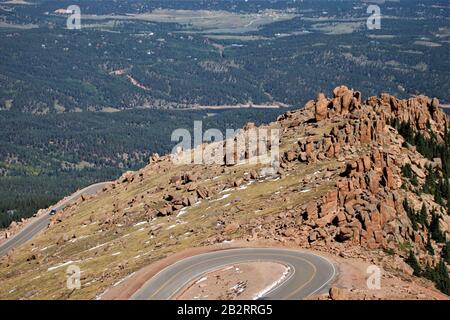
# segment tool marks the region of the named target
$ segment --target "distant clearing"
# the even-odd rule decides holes
[[[430,47],[439,47],[443,46],[441,44],[429,41],[415,41],[414,44],[419,45]]]
[[[26,30],[36,28],[38,28],[38,25],[32,24],[14,24],[6,22],[1,22],[0,20],[0,28],[11,29],[19,29]]]
[[[121,15],[84,15],[82,18],[86,20],[135,20],[164,23],[176,23],[182,25],[187,29],[194,30],[206,31],[210,33],[240,33],[252,31],[257,31],[261,26],[276,22],[290,20],[297,16],[293,13],[270,10],[266,10],[260,13],[252,14],[242,14],[224,11],[192,10],[165,10],[159,9],[150,13]]]
[[[204,36],[207,38],[217,40],[227,40],[246,41],[251,41],[266,40],[270,40],[271,38],[261,36],[247,35],[221,35],[219,34],[215,35],[211,35],[209,34]]]
[[[394,35],[377,35],[371,34],[367,36],[368,38],[375,39],[393,39],[397,37]]]
[[[341,22],[323,23],[319,23],[315,24],[312,26],[313,30],[325,33],[326,34],[333,35],[348,34],[352,33],[361,29],[364,23],[359,21],[357,22]]]
[[[23,0],[11,0],[9,1],[1,2],[0,4],[17,5],[30,5],[34,3],[27,2]]]

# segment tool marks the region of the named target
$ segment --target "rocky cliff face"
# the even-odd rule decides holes
[[[333,242],[340,242],[352,245],[361,245],[368,248],[382,248],[396,250],[401,244],[411,243],[427,263],[436,264],[439,256],[431,257],[427,255],[423,245],[428,242],[428,236],[424,227],[414,230],[402,203],[406,197],[413,204],[416,210],[420,210],[423,203],[429,211],[439,212],[441,227],[448,236],[449,219],[445,208],[436,203],[426,194],[413,194],[407,187],[400,189],[404,180],[401,173],[401,167],[409,163],[421,184],[425,181],[427,166],[435,167],[441,165],[439,158],[432,161],[426,159],[413,148],[402,147],[404,140],[395,129],[387,125],[389,119],[398,119],[403,122],[408,122],[418,131],[429,137],[431,130],[443,142],[445,128],[448,124],[448,118],[439,107],[439,101],[423,96],[416,97],[408,100],[400,100],[387,94],[382,94],[380,98],[374,97],[368,98],[366,103],[361,103],[361,93],[342,86],[333,90],[333,98],[329,99],[320,93],[316,100],[308,102],[303,110],[289,113],[279,118],[280,125],[285,128],[290,128],[292,123],[299,123],[292,131],[303,130],[308,137],[308,132],[318,127],[329,128],[321,137],[312,136],[301,139],[286,152],[283,160],[288,169],[297,162],[303,162],[311,165],[329,159],[335,159],[343,164],[335,185],[328,193],[317,199],[301,205],[290,213],[295,216],[299,212],[302,219],[300,230],[301,242],[327,246]],[[427,222],[431,221],[431,215],[427,215]],[[292,233],[299,233],[297,228]]]
[[[137,172],[127,172],[98,196],[81,200],[54,219],[46,232],[34,240],[32,246],[44,252],[36,265],[26,261],[30,244],[9,255],[0,264],[0,281],[6,279],[0,295],[11,297],[6,291],[15,288],[14,294],[21,298],[26,292],[25,285],[21,287],[17,283],[60,262],[96,260],[96,267],[86,267],[85,281],[102,285],[75,292],[81,297],[89,297],[150,262],[187,247],[209,245],[235,240],[252,242],[265,241],[313,249],[337,255],[375,261],[388,268],[409,274],[414,271],[403,260],[413,251],[422,266],[435,267],[440,261],[445,241],[437,242],[430,238],[429,226],[434,218],[448,241],[450,220],[443,202],[437,203],[433,195],[418,191],[425,183],[430,170],[443,171],[440,159],[426,159],[389,124],[394,120],[408,123],[425,137],[435,136],[439,144],[444,142],[449,120],[439,107],[439,100],[421,96],[402,101],[387,94],[364,100],[360,92],[341,86],[333,90],[332,97],[320,94],[299,110],[288,112],[263,128],[280,130],[280,154],[277,167],[258,163],[238,162],[234,165],[175,165],[169,156],[152,156],[147,167]],[[411,215],[405,207],[405,198],[415,213],[426,207],[420,224],[411,221]],[[37,296],[62,296],[58,288],[40,291]],[[404,166],[410,167],[417,180],[413,184],[401,171]],[[248,160],[253,154],[233,155],[236,160]],[[213,148],[226,148],[226,142],[218,142]],[[243,129],[252,130],[254,126],[249,124]],[[12,269],[22,271],[12,275]]]

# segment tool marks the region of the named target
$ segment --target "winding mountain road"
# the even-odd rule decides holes
[[[277,262],[290,267],[290,272],[282,282],[263,296],[264,299],[279,300],[296,300],[303,299],[313,294],[318,293],[325,289],[336,276],[335,266],[325,258],[308,252],[288,249],[268,248],[237,248],[202,254],[184,259],[165,268],[145,283],[130,299],[137,300],[164,300],[173,298],[181,289],[207,272],[229,265],[238,263],[264,261]]]
[[[27,225],[15,235],[6,241],[0,244],[0,257],[7,254],[11,250],[17,247],[31,239],[36,235],[47,227],[50,221],[51,217],[48,212],[38,217]],[[60,210],[79,199],[83,195],[91,195],[95,194],[101,190],[110,182],[102,182],[87,187],[73,194],[59,203],[53,208],[59,211]]]

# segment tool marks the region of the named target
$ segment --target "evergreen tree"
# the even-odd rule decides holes
[[[429,232],[428,237],[428,238],[425,248],[426,246],[427,251],[431,254],[429,255],[433,255],[435,254],[432,244],[431,239],[431,235]]]
[[[408,162],[407,164],[403,165],[401,169],[401,171],[404,177],[409,179],[411,178],[413,174],[411,166]]]
[[[439,290],[448,295],[450,294],[450,280],[446,265],[443,259],[441,259],[435,270],[435,280],[436,286]]]
[[[418,222],[422,224],[423,226],[427,226],[427,219],[428,213],[424,202],[423,204],[420,213],[418,216]]]
[[[435,269],[434,269],[429,265],[427,263],[427,265],[423,271],[421,275],[421,276],[430,280],[434,282],[436,278],[436,274]]]
[[[419,276],[421,275],[421,269],[419,264],[412,250],[410,250],[409,255],[405,261],[409,266],[411,266],[414,272],[413,273],[414,275]]]
[[[412,185],[414,186],[418,186],[418,182],[417,177],[415,174],[413,174],[410,180]]]
[[[450,264],[450,242],[448,241],[446,241],[446,243],[443,248],[441,254],[442,257],[444,261],[448,264]]]
[[[435,202],[446,208],[447,214],[450,214],[450,187],[449,183],[450,173],[450,133],[447,126],[445,126],[444,139],[444,143],[438,143],[438,139],[435,133],[431,131],[431,124],[427,121],[427,126],[430,136],[428,140],[419,132],[415,132],[410,123],[401,122],[397,120],[391,121],[391,125],[395,127],[405,140],[404,145],[410,144],[416,146],[416,150],[429,159],[439,158],[441,162],[441,171],[438,166],[434,168],[430,165],[426,167],[427,171],[425,182],[422,188],[423,192],[430,194],[434,197]],[[434,210],[431,214],[432,218],[428,227],[429,233],[426,248],[430,254],[434,254],[431,239],[437,242],[446,242],[441,252],[441,259],[438,265],[434,268],[428,265],[422,271],[412,251],[411,250],[408,257],[405,261],[413,268],[415,275],[420,275],[429,279],[435,283],[437,288],[446,294],[450,294],[450,284],[449,275],[447,270],[446,263],[450,263],[450,245],[442,231],[440,230],[438,214]],[[420,212],[416,214],[408,205],[406,198],[403,203],[404,208],[413,225],[413,228],[417,228],[416,222],[426,225],[426,207],[423,205]],[[410,179],[412,185],[416,185],[417,180],[414,174],[410,177],[409,169],[406,165],[402,167],[402,173],[405,177]]]
[[[432,194],[432,196],[435,192],[436,186],[435,188],[436,180],[435,171],[433,170],[431,166],[427,166],[426,168],[428,172],[427,176],[426,174],[425,182],[423,187],[423,191],[426,193]]]
[[[432,239],[436,241],[437,242],[443,242],[445,241],[445,237],[441,230],[440,229],[439,220],[439,216],[435,213],[433,211],[432,218],[432,219],[430,223],[429,230],[431,234]]]
[[[413,230],[418,230],[417,221],[417,219],[414,210],[410,207],[408,202],[406,198],[405,198],[403,202],[403,207],[407,214],[407,215],[410,220],[412,224]]]

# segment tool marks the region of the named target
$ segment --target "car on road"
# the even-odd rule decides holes
[[[56,209],[52,209],[49,214],[51,216],[55,215],[56,214],[58,210]]]

